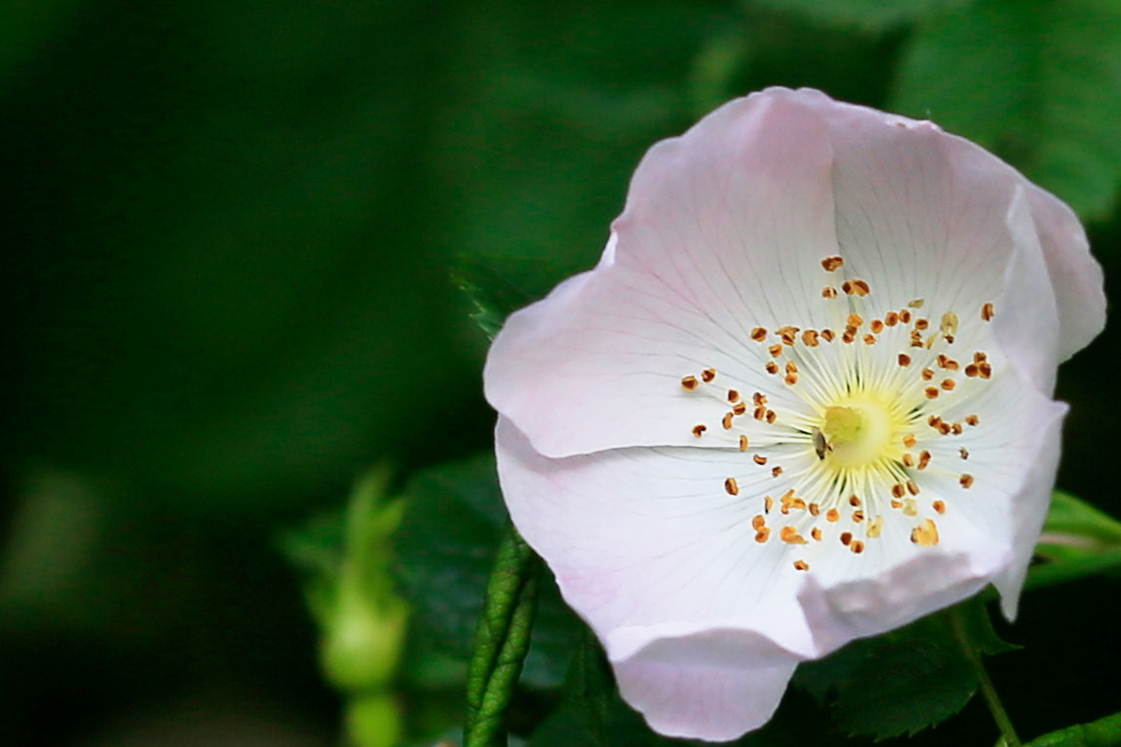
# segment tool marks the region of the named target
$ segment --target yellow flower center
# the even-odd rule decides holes
[[[827,458],[840,467],[854,468],[869,465],[889,456],[888,452],[896,427],[890,409],[874,397],[868,396],[827,407],[821,429],[829,451]]]
[[[888,526],[902,522],[912,543],[923,548],[940,544],[937,521],[948,509],[948,479],[956,479],[961,491],[972,489],[976,478],[965,470],[969,448],[948,444],[982,423],[978,414],[965,409],[994,375],[993,363],[978,344],[989,337],[982,326],[994,318],[993,302],[979,303],[979,311],[964,317],[951,309],[928,310],[925,299],[916,298],[892,309],[878,305],[870,283],[855,276],[834,285],[846,262],[835,255],[821,260],[827,283],[820,295],[833,326],[809,328],[789,325],[770,330],[758,325],[750,330],[749,339],[758,345],[756,375],[726,382],[713,367],[681,378],[682,389],[718,398],[725,408],[719,420],[691,424],[692,437],[751,455],[723,484],[724,492],[756,507],[751,523],[756,543],[780,542],[798,550],[791,567],[798,572],[810,571],[811,563],[827,558],[826,543],[834,541],[857,556],[874,547]],[[767,384],[745,385],[765,371]]]

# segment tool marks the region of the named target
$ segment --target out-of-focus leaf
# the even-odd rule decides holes
[[[972,0],[829,0],[825,2],[821,0],[747,0],[750,4],[794,11],[820,22],[858,27],[865,30],[876,31],[910,22],[935,14],[944,9],[967,6]]]
[[[462,255],[453,269],[453,278],[457,285],[466,292],[477,307],[473,317],[487,335],[493,339],[509,314],[545,296],[559,282],[581,269],[549,258],[532,257],[491,257],[479,255]]]
[[[1066,200],[1083,218],[1102,218],[1114,203],[1121,174],[1121,139],[1116,136],[1116,123],[1121,120],[1121,34],[1121,5],[1111,0],[1081,0],[1074,2],[984,0],[970,7],[928,18],[919,26],[903,58],[891,107],[906,114],[932,120],[997,152],[1025,172],[1027,176]]]
[[[1024,747],[1115,747],[1121,744],[1121,712],[1090,723],[1077,725],[1046,734],[1031,741]]]
[[[838,731],[881,739],[907,734],[912,735],[957,713],[975,693],[979,685],[974,667],[963,649],[963,643],[949,613],[939,613],[878,637],[855,641],[825,659],[800,665],[793,682],[812,693],[819,702],[830,704],[831,724]],[[995,654],[1015,648],[997,638],[984,607],[977,599],[963,604],[957,610],[965,643],[979,654]]]
[[[1121,550],[1121,522],[1090,505],[1066,493],[1056,492],[1053,496],[1051,506],[1035,553],[1051,561],[1076,560],[1083,557],[1094,556],[1113,550]]]
[[[689,97],[696,117],[702,117],[734,95],[742,93],[733,89],[733,82],[746,66],[750,55],[750,44],[745,29],[734,27],[725,32],[717,34],[707,39],[693,61],[689,84]]]
[[[491,453],[464,461],[435,467],[415,475],[404,491],[408,506],[397,536],[397,578],[414,611],[414,624],[422,627],[440,652],[467,661],[481,609],[483,596],[503,526],[506,519]],[[534,687],[557,687],[562,682],[582,625],[561,599],[550,574],[542,574],[538,612],[531,645],[522,674],[522,682]]]

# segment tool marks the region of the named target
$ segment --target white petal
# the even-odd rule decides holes
[[[775,536],[766,543],[757,543],[751,517],[764,512],[762,495],[729,495],[723,488],[725,477],[744,470],[744,454],[711,449],[635,448],[557,459],[540,456],[510,421],[500,417],[496,435],[499,475],[512,519],[528,542],[547,560],[568,603],[589,622],[604,643],[611,659],[626,659],[656,640],[717,628],[736,629],[765,637],[788,651],[812,656],[813,641],[795,597],[806,575],[792,567],[796,556]]]
[[[1028,185],[1028,195],[1043,251],[1055,293],[1061,326],[1060,356],[1064,359],[1068,358],[1095,338],[1104,327],[1106,302],[1104,291],[1102,268],[1090,254],[1089,246],[1084,229],[1069,207],[1049,193],[1033,185]]]
[[[1013,556],[1002,571],[993,578],[993,584],[1001,594],[1001,609],[1007,619],[1013,620],[1016,616],[1020,594],[1031,558],[1047,515],[1060,455],[1062,421],[1068,409],[1065,403],[1051,402],[1048,417],[1039,419],[1036,437],[1039,442],[1036,456],[1025,476],[1022,488],[1012,499],[1013,537]]]
[[[626,209],[614,225],[614,235],[598,268],[561,286],[545,300],[511,316],[492,347],[484,374],[487,398],[498,411],[518,425],[542,455],[564,456],[635,445],[693,445],[691,429],[703,417],[720,416],[714,401],[702,409],[680,387],[681,378],[711,366],[744,388],[771,386],[761,369],[766,347],[750,340],[752,327],[811,321],[805,299],[819,297],[824,280],[820,260],[836,252],[830,179],[831,147],[819,117],[810,110],[811,100],[822,96],[778,91],[730,102],[681,137],[657,144],[642,161],[634,177]]]
[[[993,322],[995,336],[1004,353],[1021,373],[1047,395],[1053,393],[1059,350],[1060,328],[1055,295],[1024,190],[1018,186],[1008,213],[1007,222],[1014,238],[1014,250],[1005,271],[1004,289],[998,300],[999,310]]]
[[[659,639],[627,659],[614,663],[619,688],[626,701],[644,714],[650,726],[661,734],[715,741],[731,740],[766,723],[777,708],[798,660],[766,639],[737,630],[709,630],[689,636]]]
[[[822,655],[853,639],[887,631],[974,594],[991,581],[1001,593],[1005,614],[1012,616],[1031,554],[1046,514],[1058,456],[1059,433],[1066,406],[1049,399],[1019,372],[995,357],[996,374],[991,382],[972,382],[978,388],[958,392],[962,398],[943,414],[956,422],[968,413],[979,414],[980,422],[959,436],[937,437],[933,443],[924,443],[934,454],[929,468],[914,476],[921,488],[919,516],[905,521],[896,511],[887,514],[882,537],[868,545],[860,560],[865,564],[861,574],[852,572],[853,561],[840,554],[828,560],[809,561],[824,571],[810,574],[800,598]],[[935,548],[918,548],[909,541],[909,530],[925,518],[935,520],[941,539]],[[968,473],[976,480],[968,490],[959,483],[961,473]],[[936,498],[946,507],[944,516],[928,509]],[[961,459],[957,449],[967,446],[969,459]]]

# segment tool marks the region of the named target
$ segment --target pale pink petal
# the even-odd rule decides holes
[[[1017,613],[1020,594],[1034,550],[1048,512],[1061,450],[1061,431],[1063,418],[1068,408],[1064,403],[1052,402],[1048,416],[1039,418],[1036,438],[1040,441],[1036,458],[1025,471],[1022,489],[1012,498],[1013,536],[1012,542],[1013,554],[1005,567],[993,577],[992,582],[1001,595],[1001,609],[1007,619],[1013,620]]]
[[[1005,328],[998,341],[1011,347],[1008,353],[1046,393],[1052,392],[1060,326],[1051,281],[1028,206],[1022,203],[1025,183],[1021,175],[988,153],[945,133],[930,122],[917,122],[856,106],[835,104],[823,110],[835,148],[834,183],[838,236],[847,269],[870,282],[877,307],[898,307],[911,299],[921,299],[926,306],[954,311],[962,320],[976,320],[985,302],[995,304],[997,325]]]
[[[1027,188],[1036,227],[1055,293],[1061,327],[1059,355],[1065,360],[1091,342],[1104,327],[1106,304],[1102,268],[1091,255],[1085,231],[1071,209],[1048,192],[1029,184]]]
[[[720,415],[715,403],[698,411],[697,400],[681,390],[680,379],[711,367],[746,389],[765,385],[765,348],[749,339],[755,325],[772,329],[804,308],[800,299],[821,293],[821,259],[836,253],[830,180],[831,148],[819,117],[811,111],[805,96],[787,93],[756,95],[724,106],[681,137],[658,144],[645,156],[634,177],[626,209],[614,225],[614,235],[597,269],[559,288],[545,300],[511,316],[491,349],[484,376],[488,401],[523,430],[541,454],[563,456],[623,446],[652,445],[694,445],[691,429],[699,416]]]
[[[1060,327],[1054,291],[1035,229],[1035,224],[1023,189],[1019,187],[1008,212],[1007,223],[1014,237],[1015,247],[1005,272],[1004,291],[996,301],[999,307],[993,322],[995,337],[1003,352],[1020,372],[1049,396],[1053,393],[1059,351]]]
[[[658,639],[627,659],[613,663],[619,687],[624,699],[643,714],[652,728],[664,735],[718,741],[733,739],[766,723],[774,713],[799,660],[764,638],[737,630],[709,630],[684,637]]]
[[[698,622],[705,628],[721,626],[756,633],[795,653],[813,654],[812,638],[794,598],[806,575],[793,567],[793,557],[775,534],[768,543],[756,543],[752,517],[764,513],[763,495],[728,495],[723,486],[727,476],[744,469],[743,454],[712,449],[634,448],[556,459],[540,456],[511,422],[500,417],[496,438],[499,474],[511,517],[527,541],[547,560],[568,603],[585,618],[605,643],[610,658],[627,658],[656,639],[694,631]],[[614,638],[614,631],[628,629],[628,636]]]

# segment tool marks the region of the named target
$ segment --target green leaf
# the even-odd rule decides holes
[[[878,637],[855,641],[825,659],[800,665],[793,682],[808,691],[820,702],[830,706],[832,725],[838,730],[851,734],[883,739],[906,734],[912,735],[957,713],[975,693],[979,684],[973,664],[965,653],[949,613],[939,613]],[[972,649],[984,654],[995,654],[1015,648],[997,638],[991,626],[985,607],[975,599],[958,607],[962,622],[962,632]]]
[[[496,475],[493,454],[487,453],[467,460],[433,467],[415,475],[405,487],[407,507],[397,534],[395,572],[402,593],[413,607],[413,622],[438,653],[467,662],[482,606],[483,596],[506,518]],[[570,654],[579,638],[582,623],[561,599],[550,573],[542,576],[537,620],[521,680],[528,685],[541,688],[558,687],[563,682]]]
[[[1115,747],[1121,744],[1121,712],[1090,723],[1077,725],[1044,735],[1028,743],[1025,747]]]
[[[913,116],[931,119],[1001,155],[1035,181],[1067,201],[1084,218],[1105,217],[1114,202],[1121,173],[1121,139],[1116,137],[1116,124],[1121,118],[1121,36],[1114,31],[1121,26],[1121,5],[1111,0],[1082,0],[1074,2],[984,0],[971,7],[928,18],[918,28],[903,57],[891,108]]]
[[[582,725],[595,744],[606,744],[608,714],[615,696],[614,678],[604,652],[592,632],[588,629],[572,659],[572,663],[565,682],[564,695],[566,706],[575,711]]]
[[[830,0],[826,3],[819,0],[755,0],[755,5],[793,11],[820,22],[856,27],[869,31],[877,31],[917,20],[946,9],[967,6],[971,0]]]
[[[1029,567],[1024,589],[1033,589],[1076,580],[1092,575],[1121,572],[1121,522],[1088,504],[1066,493],[1056,492],[1035,553],[1043,561]]]
[[[1057,492],[1053,495],[1051,506],[1035,553],[1051,561],[1070,560],[1099,555],[1112,550],[1121,550],[1121,523],[1107,514],[1069,494]]]

